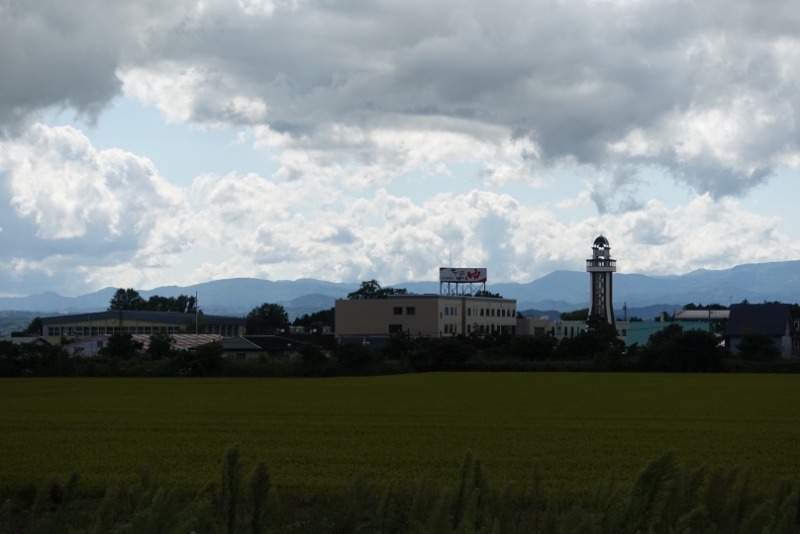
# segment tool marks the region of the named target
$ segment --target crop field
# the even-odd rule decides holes
[[[0,490],[16,490],[54,476],[64,479],[74,471],[80,474],[82,487],[101,491],[113,475],[126,481],[147,467],[162,481],[189,489],[219,478],[222,452],[237,443],[247,466],[265,459],[276,487],[291,491],[323,491],[365,474],[411,484],[425,476],[452,481],[467,450],[481,459],[492,486],[527,480],[535,464],[540,465],[546,485],[559,492],[584,492],[607,475],[628,482],[651,459],[672,450],[687,468],[706,463],[719,467],[750,466],[756,483],[800,476],[800,375],[708,375],[525,373],[438,373],[373,377],[308,379],[0,379]]]

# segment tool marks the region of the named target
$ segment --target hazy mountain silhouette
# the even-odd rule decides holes
[[[800,260],[743,265],[724,270],[698,270],[683,275],[657,276],[618,273],[614,275],[614,305],[619,310],[627,303],[629,316],[640,309],[646,310],[644,318],[651,318],[649,314],[657,308],[671,311],[691,302],[697,304],[752,302],[777,301],[792,303],[800,302]],[[343,298],[360,286],[360,281],[349,283],[336,283],[310,279],[290,281],[273,281],[249,278],[238,278],[208,282],[184,287],[167,286],[138,291],[146,299],[153,295],[172,296],[197,294],[200,307],[207,313],[243,316],[256,307],[266,302],[282,304],[292,317],[332,307],[336,298]],[[528,283],[488,283],[487,289],[518,301],[518,310],[546,310],[569,311],[588,306],[589,290],[589,274],[579,271],[557,271]],[[66,297],[50,292],[22,297],[0,297],[0,310],[36,311],[43,314],[76,313],[105,310],[117,288],[106,288],[96,292],[76,297]],[[397,284],[413,294],[439,293],[439,283],[431,281]]]

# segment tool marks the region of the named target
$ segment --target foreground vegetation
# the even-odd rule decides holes
[[[797,478],[777,481],[764,492],[753,487],[750,471],[703,466],[687,471],[670,452],[649,462],[632,481],[619,484],[608,478],[593,480],[591,492],[568,499],[551,493],[537,465],[523,481],[497,488],[490,485],[481,461],[468,452],[453,483],[421,478],[409,489],[392,481],[382,483],[360,476],[332,491],[310,499],[284,498],[272,490],[270,473],[264,461],[258,462],[247,477],[237,448],[230,448],[223,457],[220,477],[196,492],[181,492],[153,480],[146,471],[131,486],[110,483],[101,499],[87,499],[80,494],[78,476],[73,476],[63,485],[54,479],[27,494],[0,500],[0,532],[178,533],[261,533],[265,532],[320,533],[513,533],[760,533],[794,533],[800,531],[799,497],[800,483]]]
[[[495,488],[518,481],[537,461],[543,464],[552,492],[575,495],[586,491],[593,481],[609,473],[629,480],[646,461],[672,449],[691,470],[706,463],[728,467],[750,464],[754,483],[759,486],[782,476],[800,477],[797,445],[800,441],[800,375],[582,373],[433,373],[376,377],[316,379],[0,379],[0,491],[20,491],[54,475],[62,481],[77,471],[87,492],[102,493],[112,472],[130,484],[144,466],[165,482],[186,489],[198,488],[216,477],[219,454],[232,443],[239,443],[248,463],[260,458],[269,461],[273,482],[281,491],[323,493],[361,473],[407,485],[427,475],[438,481],[452,480],[457,461],[467,449],[482,458]]]

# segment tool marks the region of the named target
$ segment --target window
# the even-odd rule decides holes
[[[415,307],[413,306],[409,306],[407,307],[406,308],[406,315],[415,315],[416,311]]]
[[[395,306],[393,309],[393,315],[402,315],[402,307],[400,306]]]

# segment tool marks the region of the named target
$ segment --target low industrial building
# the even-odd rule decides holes
[[[179,312],[127,311],[108,311],[46,317],[41,319],[43,328],[42,337],[52,344],[59,344],[63,338],[79,340],[93,336],[121,334],[139,334],[150,335],[159,333],[174,334],[195,333],[195,322],[197,318],[199,324],[197,333],[214,334],[226,337],[242,335],[245,333],[245,318],[199,314],[199,316]]]

